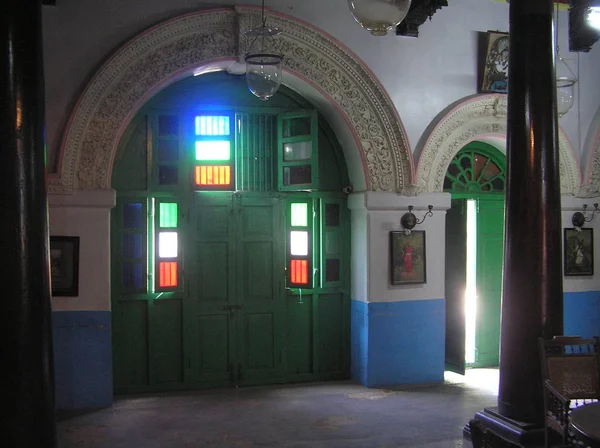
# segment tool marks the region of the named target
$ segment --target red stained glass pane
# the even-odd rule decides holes
[[[178,268],[178,262],[159,262],[159,287],[161,288],[176,287],[178,284],[178,278],[177,274]]]
[[[205,166],[195,166],[195,184],[198,186],[223,186],[230,185],[231,181],[231,167],[227,165],[223,166]]]
[[[308,260],[303,260],[291,260],[291,284],[308,284]]]

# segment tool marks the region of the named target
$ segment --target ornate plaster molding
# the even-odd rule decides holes
[[[175,79],[215,60],[238,58],[244,45],[239,30],[258,12],[256,8],[231,8],[196,12],[164,22],[138,35],[120,49],[101,68],[89,83],[72,114],[60,152],[60,176],[51,178],[50,193],[68,193],[76,189],[109,188],[110,172],[121,134],[133,116],[149,96],[163,88]],[[283,32],[279,39],[286,69],[316,88],[344,118],[353,131],[362,157],[368,188],[372,190],[402,192],[405,185],[411,185],[412,155],[405,132],[393,104],[375,77],[357,58],[328,35],[293,18],[277,14],[270,14],[269,25],[279,27]]]
[[[416,173],[416,182],[415,189],[417,193],[434,192],[442,191],[445,174],[448,166],[456,154],[467,144],[472,141],[492,137],[497,137],[505,140],[507,127],[507,104],[505,95],[481,95],[466,99],[453,107],[450,112],[440,119],[428,136],[422,149]],[[580,168],[572,146],[563,131],[559,129],[559,150],[560,158],[559,165],[562,194],[578,194],[582,180]]]
[[[590,155],[587,165],[587,173],[581,196],[586,197],[593,197],[600,196],[600,109],[598,109],[594,119],[590,126],[586,142],[591,142],[585,145],[590,149],[585,153]]]

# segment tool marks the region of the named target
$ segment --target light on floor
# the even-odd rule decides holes
[[[476,242],[477,238],[476,213],[476,200],[467,200],[467,255],[466,278],[465,305],[465,362],[470,365],[476,361],[475,350],[475,336],[477,305],[476,278],[476,270],[477,248]]]

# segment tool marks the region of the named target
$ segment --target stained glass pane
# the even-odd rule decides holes
[[[291,271],[290,282],[293,284],[308,284],[308,261],[300,259],[301,260],[290,260],[290,273]]]
[[[303,117],[288,118],[283,121],[283,138],[306,135],[311,135],[311,116]]]
[[[159,161],[178,161],[178,140],[169,140],[159,139],[157,143],[158,149],[158,157]]]
[[[227,165],[225,166],[195,166],[195,184],[198,186],[226,186],[231,184],[231,167]]]
[[[143,208],[141,203],[125,203],[123,207],[123,227],[126,229],[142,229],[142,214]]]
[[[162,115],[158,117],[158,136],[173,136],[178,135],[178,120],[177,116],[169,115]]]
[[[326,204],[325,211],[325,222],[326,226],[331,227],[339,227],[340,223],[340,209],[339,204],[335,203]]]
[[[174,228],[178,226],[178,203],[160,203],[159,212],[159,226],[163,228]]]
[[[300,166],[294,166],[284,167],[284,171],[283,175],[284,179],[284,185],[294,185],[309,184],[312,182],[311,165],[302,165]]]
[[[159,262],[159,287],[161,288],[176,287],[178,284],[178,274],[177,276],[178,268],[178,262]]]
[[[129,289],[143,289],[144,274],[142,262],[132,263],[124,262],[122,268],[122,283],[124,288]]]
[[[231,156],[230,145],[230,141],[226,140],[224,141],[198,141],[195,143],[196,153],[196,160],[201,161],[225,160],[230,160]]]
[[[230,135],[230,116],[196,116],[195,121],[195,131],[197,136],[223,136]]]
[[[326,259],[326,271],[325,282],[336,282],[340,280],[340,259]]]
[[[312,141],[304,141],[302,142],[288,143],[284,144],[284,161],[290,161],[309,160],[312,156]]]
[[[178,169],[176,166],[164,165],[159,166],[158,180],[160,185],[173,185],[178,183]]]
[[[178,237],[177,232],[159,232],[158,237],[158,258],[173,258],[177,257],[178,253]]]
[[[308,231],[290,231],[290,254],[294,256],[304,256],[308,255]]]
[[[291,225],[297,227],[306,227],[308,224],[308,204],[304,203],[291,203]]]
[[[125,258],[142,258],[143,254],[142,235],[141,233],[133,233],[129,234],[122,234],[122,256]]]

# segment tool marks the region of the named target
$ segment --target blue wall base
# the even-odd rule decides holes
[[[111,334],[111,313],[107,311],[70,311],[66,312],[53,312],[54,365],[55,375],[55,387],[57,410],[73,410],[90,409],[111,406],[113,395],[112,371]]]
[[[377,387],[407,384],[440,382],[444,381],[445,355],[445,299],[432,299],[413,301],[368,303],[352,300],[351,317],[351,362],[353,378],[368,387]]]

